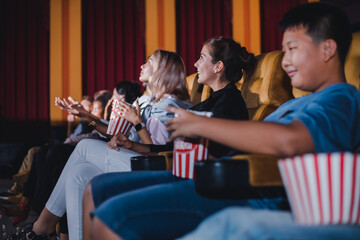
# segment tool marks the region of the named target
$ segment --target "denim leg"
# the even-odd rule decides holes
[[[121,193],[153,185],[171,182],[184,180],[174,176],[171,171],[134,171],[132,172],[124,172],[110,173],[99,175],[93,178],[91,186],[92,186],[93,202],[94,200],[95,207],[99,206],[100,204],[108,199]]]
[[[114,232],[124,239],[173,239],[182,235],[192,230],[207,216],[228,206],[247,206],[276,208],[284,198],[267,199],[265,205],[263,199],[253,199],[249,201],[245,199],[239,200],[223,200],[206,198],[196,194],[193,180],[186,180],[177,182],[155,185],[123,193],[107,200],[96,209],[93,213],[99,218]]]
[[[245,208],[233,207],[229,207],[209,217],[202,222],[196,230],[179,239],[184,240],[193,240],[202,239],[213,240],[218,239],[229,240],[233,239],[252,240],[328,240],[343,239],[347,240],[354,239],[360,239],[360,228],[352,226],[311,226],[297,225],[294,221],[290,212],[286,211],[257,210]]]

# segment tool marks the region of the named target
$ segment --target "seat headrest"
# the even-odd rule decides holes
[[[254,72],[250,75],[246,75],[240,82],[241,86],[241,91],[247,106],[251,118],[260,107],[264,105],[270,105],[275,108],[279,106],[283,103],[293,98],[292,88],[291,83],[289,78],[282,68],[281,63],[283,54],[282,51],[271,51],[273,52],[266,53],[256,56],[256,64]]]
[[[360,31],[353,33],[353,37],[352,41],[345,63],[345,74],[347,82],[353,85],[358,89],[360,90]]]

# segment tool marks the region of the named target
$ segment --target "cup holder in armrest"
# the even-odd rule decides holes
[[[157,155],[146,155],[144,156],[135,156],[130,158],[131,162],[131,167],[132,171],[147,170],[166,170],[166,161],[165,156]]]
[[[195,162],[194,171],[194,180],[196,192],[206,197],[221,199],[241,199],[252,198],[275,197],[279,195],[285,195],[285,191],[282,186],[267,186],[255,187],[250,184],[249,179],[249,161],[230,159],[225,159],[223,160],[213,160],[199,161]]]

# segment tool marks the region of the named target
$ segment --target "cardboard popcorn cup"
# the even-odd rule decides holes
[[[174,141],[173,164],[173,175],[184,178],[192,179],[194,175],[194,165],[195,161],[203,160],[207,160],[208,156],[208,140],[203,138],[198,140],[187,138],[178,138]]]
[[[109,124],[107,130],[107,134],[112,135],[114,135],[120,132],[125,135],[127,135],[132,126],[132,123],[131,123],[122,117],[121,118],[120,107],[120,101],[116,100],[113,100],[112,107]]]
[[[173,163],[173,175],[184,178],[192,179],[194,176],[194,165],[195,161],[203,160],[207,160],[208,156],[208,143],[209,143],[208,139],[200,138],[202,139],[197,139],[187,138],[182,137],[174,140]],[[190,111],[196,114],[203,116],[209,117],[213,116],[211,112],[204,112]]]
[[[360,155],[345,152],[343,153],[331,153],[307,154],[290,158],[281,159],[278,164],[296,222],[300,224],[311,225],[344,224],[359,225],[360,219]]]

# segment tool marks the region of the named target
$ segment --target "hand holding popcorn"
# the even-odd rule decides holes
[[[167,110],[174,113],[175,117],[170,120],[166,122],[167,128],[169,132],[173,131],[170,137],[169,141],[172,141],[176,138],[182,136],[187,137],[191,137],[195,138],[197,137],[195,133],[196,132],[197,126],[201,121],[202,117],[190,112],[183,109],[178,108],[174,107],[168,107]]]

